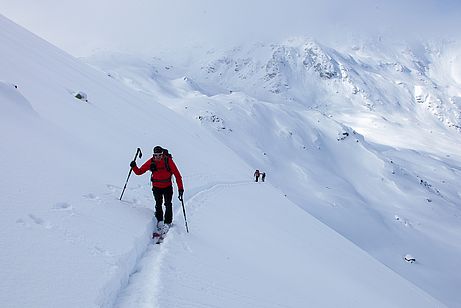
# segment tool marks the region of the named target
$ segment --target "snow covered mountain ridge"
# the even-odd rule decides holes
[[[384,110],[396,109],[402,112],[415,109],[415,102],[428,110],[448,127],[460,128],[460,80],[459,69],[461,61],[459,55],[460,46],[455,42],[444,42],[436,44],[388,45],[384,42],[372,42],[353,45],[341,51],[326,47],[312,40],[293,39],[284,43],[274,44],[257,44],[253,46],[236,48],[227,52],[208,52],[207,56],[197,59],[187,70],[188,76],[205,88],[220,86],[223,93],[227,91],[241,91],[260,99],[272,101],[293,101],[310,106],[321,103],[331,105],[326,99],[330,96],[322,96],[323,92],[336,93],[339,98],[345,100],[341,104],[350,103],[371,109]],[[163,67],[157,69],[162,71]]]

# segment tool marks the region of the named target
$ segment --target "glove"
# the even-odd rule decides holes
[[[184,189],[183,191],[182,189],[178,191],[179,195],[178,198],[180,201],[183,201],[183,197]]]
[[[136,162],[134,161],[133,160],[130,164],[131,169],[132,168],[136,166]]]

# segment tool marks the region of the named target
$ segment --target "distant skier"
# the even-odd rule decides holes
[[[262,182],[265,182],[266,173],[264,172],[262,172],[261,177]]]
[[[257,169],[254,174],[255,180],[255,182],[258,182],[260,174],[260,171]]]
[[[153,195],[156,203],[155,206],[155,216],[157,220],[157,233],[162,234],[167,232],[173,219],[172,201],[173,191],[171,176],[174,175],[176,179],[179,196],[178,199],[182,201],[184,192],[182,178],[180,173],[171,156],[168,152],[169,151],[157,145],[153,150],[153,157],[145,162],[139,169],[134,160],[130,164],[135,175],[141,175],[150,170],[152,173],[151,178]],[[164,213],[162,204],[164,200],[165,208],[165,216]]]

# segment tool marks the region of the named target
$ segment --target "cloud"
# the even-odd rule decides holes
[[[77,1],[45,0],[0,0],[0,10],[8,17],[62,48],[74,54],[84,54],[98,48],[142,50],[150,50],[158,48],[184,48],[196,42],[212,45],[231,45],[242,41],[257,40],[278,40],[297,35],[307,36],[322,40],[355,35],[372,35],[387,33],[408,37],[434,37],[456,35],[460,27],[461,5],[455,0],[378,0],[374,1],[358,0],[326,0],[322,1],[302,0],[267,1],[257,0],[239,0],[227,1],[205,0],[134,0],[130,1],[114,0],[81,0]]]

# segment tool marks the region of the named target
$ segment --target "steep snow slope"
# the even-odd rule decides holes
[[[161,247],[151,248],[141,262],[137,272],[131,277],[129,287],[121,293],[116,307],[249,307],[257,308],[280,307],[432,307],[442,306],[405,280],[308,214],[290,201],[268,183],[250,183],[246,182],[213,186],[194,195],[188,202],[189,215],[191,222],[191,233],[187,234],[181,226],[176,225],[170,232]]]
[[[149,244],[152,215],[152,198],[147,177],[139,178],[132,176],[123,203],[118,200],[129,169],[129,164],[138,146],[145,150],[145,159],[149,159],[152,147],[159,144],[170,148],[184,176],[186,196],[202,186],[217,182],[243,180],[249,167],[207,132],[175,114],[148,97],[127,88],[119,82],[89,67],[0,16],[0,127],[2,134],[0,145],[0,171],[2,169],[0,203],[2,207],[0,238],[0,301],[4,307],[98,307],[111,305],[120,287],[124,285],[137,260]],[[213,153],[234,167],[229,168],[215,160],[209,160],[202,149],[212,149]],[[76,99],[72,93],[83,90],[88,96],[88,102]]]
[[[135,62],[123,55],[99,55],[86,60],[114,76],[118,76],[177,112],[207,128],[252,166],[267,172],[269,181],[280,188],[292,201],[355,243],[392,269],[450,306],[461,302],[457,289],[461,282],[456,270],[461,253],[460,207],[461,153],[459,149],[459,107],[456,103],[461,92],[457,76],[446,63],[451,61],[456,67],[456,43],[447,43],[439,51],[434,47],[390,45],[374,42],[335,50],[310,41],[293,40],[285,44],[256,45],[223,52],[213,51],[193,56],[187,61],[181,62],[168,57],[157,57]],[[404,262],[402,257],[409,253],[419,260],[411,265]]]

